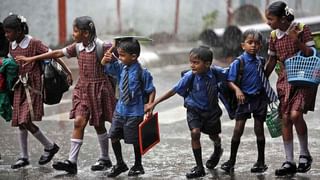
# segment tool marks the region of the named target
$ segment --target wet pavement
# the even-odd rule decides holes
[[[274,174],[275,169],[280,167],[285,158],[281,138],[271,138],[265,127],[266,143],[266,163],[269,168],[265,173],[257,174],[250,173],[250,169],[257,159],[256,141],[254,133],[252,120],[247,121],[246,128],[242,138],[238,153],[234,174],[226,174],[219,168],[221,163],[228,159],[230,151],[230,143],[234,125],[234,121],[229,120],[225,112],[222,118],[222,145],[224,149],[224,153],[218,166],[213,170],[206,169],[206,176],[199,179],[224,179],[241,180],[256,179],[260,180],[277,179],[286,179],[315,180],[320,179],[320,127],[319,123],[320,105],[320,93],[318,93],[315,113],[314,111],[305,116],[309,129],[309,146],[314,161],[311,169],[308,173],[302,174],[297,174],[291,177],[276,178]],[[145,170],[145,174],[141,176],[129,179],[185,179],[185,173],[195,165],[190,144],[190,135],[185,118],[185,111],[182,105],[182,97],[175,96],[170,99],[157,106],[155,110],[159,112],[161,140],[154,148],[143,156],[143,163]],[[87,126],[85,133],[84,141],[79,155],[78,164],[78,175],[68,175],[61,171],[56,171],[51,167],[52,161],[45,166],[38,165],[38,161],[43,151],[42,145],[29,134],[29,143],[30,165],[24,168],[13,170],[9,166],[18,158],[20,151],[17,136],[17,129],[10,126],[11,125],[0,118],[0,151],[2,159],[0,161],[0,180],[30,179],[72,179],[76,180],[97,179],[107,179],[107,171],[97,172],[92,172],[90,169],[91,165],[95,163],[99,155],[98,141],[93,127]],[[51,138],[60,146],[60,150],[56,155],[53,160],[63,160],[68,158],[71,132],[73,127],[73,121],[68,119],[68,112],[71,107],[71,97],[72,87],[70,91],[65,94],[63,100],[59,105],[45,106],[45,116],[42,122],[36,124]],[[188,68],[187,64],[176,63],[173,65],[164,65],[160,67],[155,67],[149,66],[149,69],[153,75],[158,95],[163,93],[173,86],[175,82],[179,79],[181,70]],[[201,139],[204,164],[213,151],[213,144],[206,135],[202,135]],[[127,145],[122,142],[124,159],[130,168],[134,162],[134,155],[132,145]],[[295,159],[298,160],[299,154],[299,146],[296,134],[294,134]],[[123,173],[115,179],[128,179],[127,172]],[[112,150],[110,147],[110,156],[113,163],[115,163],[115,158]],[[273,75],[272,83],[276,82]],[[75,76],[78,71],[74,70]],[[106,123],[108,129],[110,124]],[[76,66],[71,63],[71,67]]]

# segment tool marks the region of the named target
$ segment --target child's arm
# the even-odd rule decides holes
[[[229,88],[230,88],[235,92],[237,99],[238,103],[243,104],[245,99],[245,96],[241,90],[234,82],[230,81],[228,83]]]
[[[266,62],[265,76],[268,78],[272,72],[276,65],[277,61],[276,56],[269,56],[267,63]]]
[[[175,92],[171,89],[172,90],[170,90],[160,97],[155,100],[155,101],[151,103],[146,105],[145,112],[152,112],[156,105],[165,100],[171,97],[177,93]],[[154,92],[155,94],[155,91]]]
[[[148,103],[146,104],[145,105],[144,110],[145,108],[145,113],[147,113],[147,117],[148,116],[152,114],[152,109],[148,109],[148,105],[150,105],[154,102],[156,93],[156,92],[155,88],[149,95]]]
[[[49,51],[49,52],[34,56],[30,57],[20,56],[15,57],[15,60],[20,61],[24,61],[28,64],[34,61],[42,60],[47,59],[52,59],[52,58],[56,59],[64,56],[62,49],[58,49],[58,50]]]
[[[70,86],[71,86],[73,82],[72,73],[71,71],[67,66],[64,61],[60,58],[55,58],[54,60],[59,63],[68,74],[67,80]]]
[[[104,65],[111,62],[113,58],[113,56],[116,56],[113,54],[113,50],[115,47],[114,42],[112,45],[104,55],[101,61],[101,64]]]

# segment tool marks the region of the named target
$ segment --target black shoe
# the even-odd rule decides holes
[[[260,173],[265,172],[268,168],[264,163],[256,162],[251,169],[251,173]]]
[[[62,170],[68,172],[70,174],[77,174],[77,164],[70,162],[72,161],[66,160],[64,161],[58,161],[53,163],[52,167],[57,170]]]
[[[128,175],[129,176],[135,176],[146,173],[144,171],[143,165],[142,167],[141,163],[140,165],[134,165],[134,166],[130,168]]]
[[[223,153],[223,149],[221,148],[218,150],[215,149],[213,153],[210,157],[206,163],[206,167],[209,169],[214,169],[219,162],[221,157]]]
[[[29,165],[29,162],[27,158],[19,158],[16,162],[15,164],[11,165],[12,170],[13,169],[16,169]]]
[[[109,160],[99,159],[95,164],[91,166],[91,170],[94,171],[101,171],[106,170],[112,167],[112,162]]]
[[[277,176],[283,176],[288,175],[295,174],[297,170],[296,164],[294,163],[292,163],[287,161],[283,163],[281,168],[280,169],[276,169],[275,174]]]
[[[122,164],[117,164],[114,166],[113,167],[111,171],[107,176],[108,177],[115,177],[122,173],[123,172],[127,171],[128,169],[127,165],[124,163],[120,163]]]
[[[234,163],[229,160],[228,161],[224,163],[221,165],[221,169],[228,173],[230,173],[234,171],[234,167],[235,163]]]
[[[45,149],[44,150],[44,151],[49,153],[49,155],[48,156],[42,155],[39,160],[38,163],[41,165],[43,165],[51,161],[53,157],[59,150],[60,149],[58,145],[54,143],[54,144],[53,148],[49,150]]]
[[[205,172],[204,167],[200,167],[196,166],[189,171],[191,172],[186,173],[186,177],[189,178],[194,178],[201,177],[205,176]]]
[[[311,169],[311,165],[313,161],[312,157],[310,156],[308,156],[300,155],[299,160],[299,164],[297,170],[297,172],[302,173],[304,173],[310,170]],[[308,161],[304,163],[301,163],[301,159],[305,159]]]

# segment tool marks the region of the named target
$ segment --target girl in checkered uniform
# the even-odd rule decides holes
[[[266,11],[267,24],[273,29],[275,30],[275,37],[270,36],[268,53],[269,55],[269,60],[266,69],[266,75],[269,76],[273,70],[277,62],[280,64],[280,71],[278,75],[277,90],[280,102],[279,113],[282,117],[282,131],[285,154],[286,154],[286,160],[282,165],[282,167],[276,170],[275,174],[279,176],[296,173],[297,172],[303,173],[309,171],[312,163],[312,159],[308,147],[308,132],[306,123],[304,119],[303,114],[314,110],[317,88],[318,87],[294,86],[288,83],[288,81],[284,65],[285,60],[295,55],[298,51],[302,51],[304,55],[308,56],[312,55],[312,51],[311,46],[314,46],[315,42],[313,41],[309,27],[305,25],[303,28],[299,28],[299,23],[293,22],[294,18],[293,10],[287,6],[287,4],[281,1],[276,1],[269,5]],[[296,166],[293,155],[293,126],[295,126],[300,146],[300,154],[298,168]]]
[[[30,57],[20,57],[17,59],[30,62],[50,58],[56,58],[65,56],[68,58],[77,57],[79,68],[79,79],[74,89],[72,102],[73,106],[70,115],[70,119],[74,119],[74,127],[71,139],[71,146],[68,160],[55,162],[52,166],[57,170],[62,170],[75,175],[77,172],[77,164],[78,156],[83,140],[85,127],[88,123],[95,128],[100,146],[101,153],[97,163],[90,167],[92,171],[104,170],[112,166],[109,156],[108,148],[108,135],[105,126],[105,121],[111,121],[115,105],[115,97],[110,80],[104,73],[104,67],[97,58],[98,56],[97,50],[98,46],[98,40],[102,41],[97,38],[94,23],[91,17],[85,16],[75,18],[73,25],[73,35],[74,43],[62,49],[52,51],[38,56]],[[105,52],[111,47],[111,43],[109,44],[103,43],[103,52]]]
[[[58,151],[59,147],[51,140],[47,138],[39,128],[32,121],[41,121],[44,114],[43,101],[41,90],[42,85],[41,76],[43,72],[41,66],[41,62],[33,62],[26,64],[22,62],[16,62],[19,66],[19,70],[18,72],[19,78],[14,86],[13,110],[12,119],[12,127],[19,127],[19,139],[21,151],[20,158],[10,167],[13,169],[21,168],[29,164],[28,147],[28,130],[44,147],[44,154],[40,157],[39,164],[42,165],[48,163]],[[14,58],[20,55],[27,56],[32,56],[48,52],[49,48],[39,40],[32,38],[28,33],[28,26],[24,17],[16,14],[13,14],[4,19],[3,24],[6,38],[10,41],[9,50],[9,54]],[[71,72],[60,58],[56,60],[69,74],[68,79],[71,84]]]

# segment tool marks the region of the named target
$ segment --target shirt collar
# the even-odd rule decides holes
[[[79,50],[80,52],[84,50],[89,53],[93,51],[95,49],[96,45],[95,40],[96,42],[96,38],[94,41],[87,46],[84,46],[84,44],[82,42],[77,44],[79,44]]]
[[[20,43],[18,44],[16,41],[12,42],[11,47],[12,49],[16,49],[18,46],[22,48],[23,49],[27,48],[32,38],[30,35],[26,35]]]
[[[256,56],[252,56],[252,55],[246,52],[244,52],[243,55],[245,60],[246,60],[250,62],[256,59]]]
[[[276,35],[277,39],[280,39],[284,36],[289,34],[289,29],[293,26],[298,25],[296,24],[298,23],[292,22],[286,31],[281,31],[280,29],[276,29]]]

